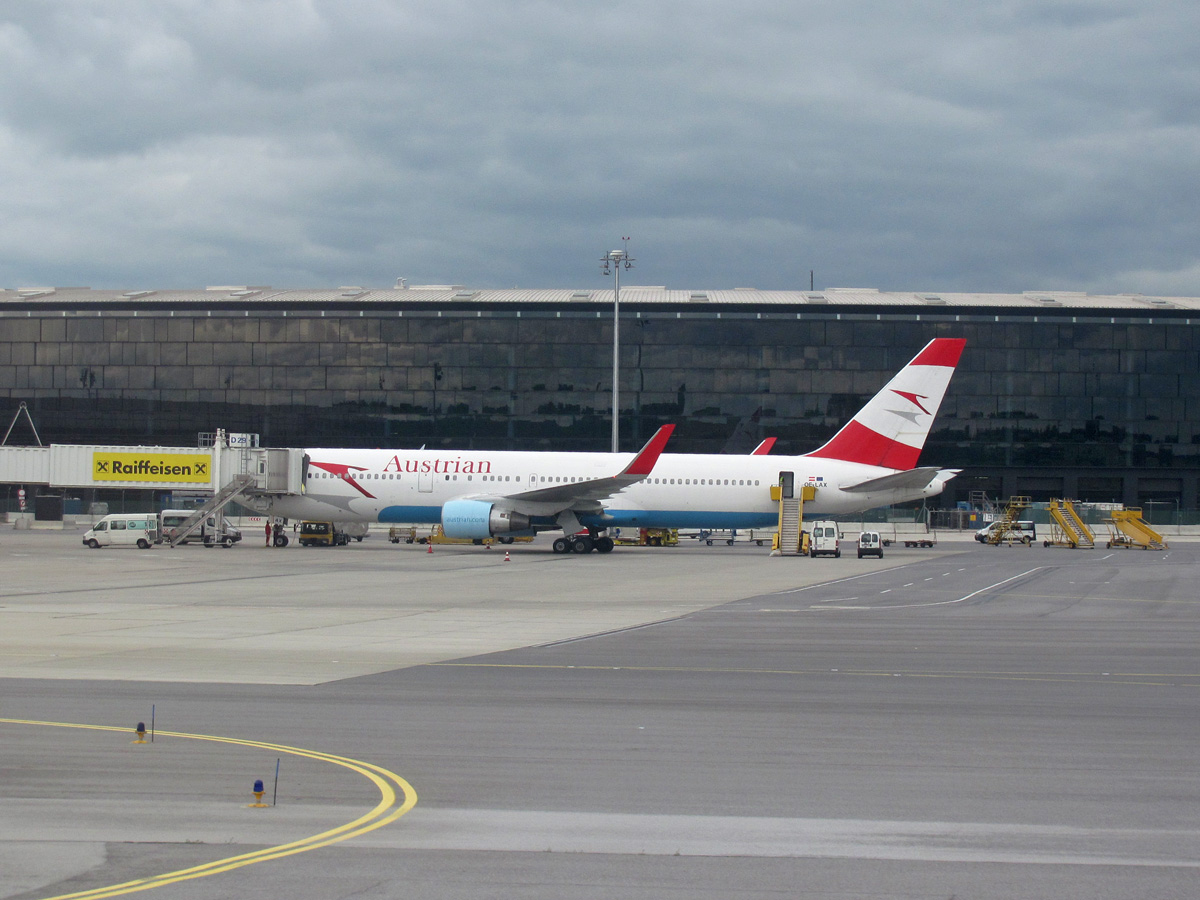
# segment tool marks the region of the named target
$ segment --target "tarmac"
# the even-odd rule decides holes
[[[753,544],[617,549],[612,555],[552,555],[546,540],[507,548],[391,545],[377,535],[343,548],[279,548],[86,550],[78,533],[0,532],[0,619],[0,897],[116,896],[146,889],[163,898],[487,897],[1065,897],[1191,896],[1200,865],[1199,781],[1191,761],[1200,731],[1196,545],[1175,542],[1167,551],[990,547],[944,534],[931,551],[890,547],[882,560],[775,558]],[[253,780],[263,780],[266,808],[253,808]],[[135,744],[138,720],[154,732]]]

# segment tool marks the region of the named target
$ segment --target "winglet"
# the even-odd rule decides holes
[[[768,437],[761,442],[752,452],[751,455],[768,455],[776,442],[778,438],[774,437]]]
[[[620,474],[624,475],[645,476],[650,474],[663,450],[675,427],[672,423],[662,426],[644,446],[633,460]]]

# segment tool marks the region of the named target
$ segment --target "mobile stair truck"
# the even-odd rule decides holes
[[[1168,545],[1164,537],[1150,526],[1141,516],[1141,508],[1127,508],[1123,510],[1113,510],[1111,518],[1105,520],[1110,532],[1110,538],[1106,547],[1132,548],[1136,547],[1149,550],[1160,550],[1167,549]]]
[[[1094,535],[1090,528],[1082,521],[1074,506],[1075,501],[1064,499],[1052,499],[1048,508],[1052,521],[1051,526],[1052,532],[1051,539],[1043,541],[1043,547],[1057,546],[1073,549],[1079,548],[1090,549],[1094,547]]]

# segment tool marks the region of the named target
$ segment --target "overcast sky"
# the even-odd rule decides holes
[[[629,235],[637,267],[622,282],[696,288],[806,289],[811,268],[817,285],[925,291],[1081,290],[1200,296],[1200,5],[1192,0],[1086,0],[1082,2],[802,0],[554,2],[349,0],[0,2],[0,285],[153,288],[259,283],[282,287],[456,283],[479,287],[606,287],[597,260]]]

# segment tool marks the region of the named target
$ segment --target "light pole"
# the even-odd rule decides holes
[[[619,308],[620,274],[622,266],[627,270],[631,268],[633,260],[628,253],[629,237],[622,237],[624,249],[611,251],[601,259],[604,275],[614,274],[614,305],[612,399],[612,432],[611,451],[616,454],[619,449]]]

